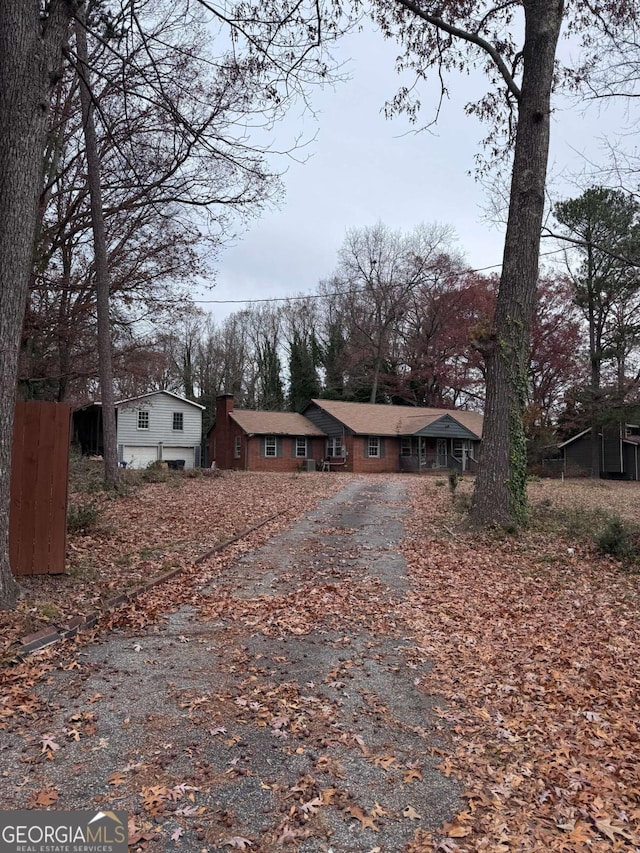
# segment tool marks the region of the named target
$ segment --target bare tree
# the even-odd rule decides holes
[[[62,56],[73,17],[85,4],[80,0],[4,0],[0,6],[0,214],[3,224],[0,240],[0,484],[0,607],[11,606],[17,594],[17,586],[11,575],[8,552],[9,489],[15,393],[20,337],[30,279],[43,172],[49,104],[62,68]],[[270,108],[256,113],[263,125],[280,113],[300,92],[303,78],[327,79],[329,69],[319,32],[312,32],[298,15],[285,15],[283,21],[271,26],[272,35],[280,34],[271,44],[268,57],[248,39],[244,51],[236,34],[248,31],[237,15],[233,21],[221,7],[212,13],[221,28],[227,28],[230,63],[225,65],[227,85],[220,88],[220,96],[234,88],[241,96],[246,75],[253,79],[255,100],[247,99],[246,107],[260,102]],[[162,125],[172,124],[189,130],[183,144],[175,147],[177,158],[173,174],[184,189],[182,162],[209,125],[210,110],[203,110],[208,100],[195,76],[191,87],[180,89],[177,81],[171,88],[177,99],[168,98]],[[121,7],[115,20],[105,12],[107,37],[122,23],[127,33],[139,32],[138,53],[148,57],[152,40],[149,27],[140,31],[138,13],[143,4],[153,11],[160,6],[132,0]],[[248,124],[238,115],[235,137],[209,144],[209,152],[218,154],[218,163],[226,163],[233,148],[247,152],[246,139],[240,129]],[[180,99],[192,92],[203,109],[201,124],[189,122],[180,109]],[[149,89],[162,101],[166,90],[161,77],[146,75],[147,92],[143,96],[150,100]],[[192,168],[186,190],[206,187],[205,169]],[[256,159],[250,150],[243,172],[248,183],[262,179],[250,168]],[[223,192],[223,199],[242,205],[242,193]],[[122,69],[137,67],[130,54],[123,58]],[[209,189],[203,200],[214,203],[221,195]],[[137,182],[142,196],[150,188],[146,181]],[[153,159],[158,152],[146,147],[143,153]],[[162,66],[153,60],[151,65],[156,71]],[[167,172],[162,163],[161,173],[166,180]],[[178,195],[173,190],[169,196],[174,201]],[[184,57],[179,48],[173,56]],[[199,9],[210,5],[201,1]],[[187,12],[194,6],[186,3]]]
[[[86,146],[87,176],[90,200],[93,237],[96,292],[98,353],[103,433],[103,450],[105,481],[112,488],[118,480],[118,469],[115,403],[113,381],[112,350],[110,312],[110,279],[108,263],[106,230],[102,206],[102,190],[100,165],[92,99],[84,16],[79,16],[75,23],[75,34],[85,142]]]
[[[9,514],[11,457],[16,380],[20,338],[30,277],[43,168],[49,103],[61,69],[62,53],[71,19],[80,4],[79,0],[53,0],[44,4],[38,0],[6,0],[0,4],[0,219],[2,223],[0,242],[0,609],[12,606],[18,594],[18,587],[12,576],[9,560]]]

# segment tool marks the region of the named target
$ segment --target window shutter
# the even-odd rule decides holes
[[[364,454],[365,458],[369,458],[369,436],[365,436],[364,439]]]
[[[261,457],[265,457],[266,455],[266,451],[265,447],[266,445],[266,441],[264,436],[263,436],[261,437],[260,438],[260,453]]]
[[[381,437],[379,440],[379,452],[380,458],[384,458],[385,456],[385,439]]]
[[[276,456],[278,457],[282,457],[283,455],[283,442],[282,438],[276,438]]]
[[[297,436],[296,438],[295,436],[290,438],[291,450],[291,454],[292,458],[296,458],[297,444]]]

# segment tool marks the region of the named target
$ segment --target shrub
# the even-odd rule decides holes
[[[470,494],[464,493],[454,494],[454,506],[457,511],[462,513],[466,513],[471,509],[472,498]]]
[[[637,563],[640,559],[640,527],[624,520],[618,516],[613,516],[607,522],[600,532],[595,537],[595,541],[602,552],[612,556],[622,562],[631,563]]]
[[[184,470],[183,475],[185,479],[200,479],[203,475],[203,468],[194,467],[190,468]]]
[[[148,467],[142,471],[141,478],[144,482],[153,483],[162,483],[167,482],[170,476],[166,462],[157,461],[149,463]]]
[[[449,473],[448,477],[449,487],[452,495],[456,495],[456,490],[458,486],[460,478],[458,473],[456,469],[452,469]]]
[[[94,501],[69,507],[67,515],[67,530],[71,533],[86,533],[90,530],[95,527],[101,511],[99,506]]]
[[[105,485],[104,464],[101,459],[81,455],[77,448],[73,447],[70,454],[69,465],[69,482],[71,491],[79,493],[96,493],[104,490]]]

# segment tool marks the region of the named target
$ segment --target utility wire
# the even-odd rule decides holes
[[[230,304],[238,304],[247,305],[263,303],[302,301],[317,299],[326,299],[331,296],[336,295],[348,295],[355,292],[361,292],[364,290],[359,288],[346,291],[336,291],[329,293],[288,296],[241,299],[193,299],[194,303],[199,304],[217,304],[221,305]],[[502,264],[493,264],[482,268],[468,269],[453,273],[449,273],[449,277],[455,277],[460,278],[471,274],[480,273],[501,268]],[[559,249],[541,253],[541,257],[556,254],[565,249]]]

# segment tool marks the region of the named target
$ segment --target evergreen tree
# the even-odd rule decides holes
[[[311,399],[319,396],[320,390],[317,368],[317,346],[314,335],[309,341],[303,340],[300,335],[296,332],[291,343],[289,363],[290,386],[289,391],[289,407],[291,411],[300,412],[308,403]]]

